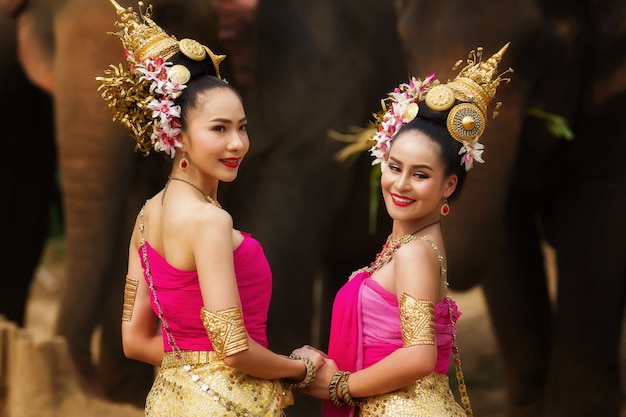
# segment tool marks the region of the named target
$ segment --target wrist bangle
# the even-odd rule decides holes
[[[339,380],[338,384],[340,393],[343,401],[348,406],[352,407],[356,406],[356,401],[352,397],[349,391],[348,380],[351,373],[346,371]]]
[[[291,385],[299,389],[304,389],[308,387],[313,381],[315,377],[316,373],[316,369],[312,360],[311,359],[292,354],[288,357],[291,359],[300,360],[304,362],[306,369],[306,374],[303,380],[297,383],[294,383]]]
[[[343,377],[345,373],[344,371],[338,371],[331,377],[328,389],[329,389],[329,396],[332,403],[336,406],[340,406],[344,405],[343,401],[338,397],[337,388],[339,382]]]

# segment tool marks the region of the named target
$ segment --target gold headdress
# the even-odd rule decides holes
[[[134,12],[132,8],[124,9],[114,0],[110,0],[120,18],[116,24],[121,30],[114,34],[121,39],[128,64],[126,70],[120,63],[118,67],[111,65],[105,72],[106,77],[96,77],[101,83],[98,89],[109,107],[113,112],[113,121],[117,120],[131,131],[137,143],[135,149],[148,155],[152,149],[165,152],[174,158],[175,148],[181,145],[176,138],[180,130],[180,108],[173,103],[193,76],[205,74],[220,77],[219,65],[226,56],[215,54],[207,47],[192,39],[178,39],[169,35],[151,19],[152,9],[151,4],[142,12],[143,2],[138,2],[140,13]]]
[[[344,158],[350,153],[363,148],[357,143],[366,137],[370,153],[375,158],[372,164],[383,163],[387,157],[393,139],[402,126],[412,120],[418,115],[425,118],[446,119],[446,126],[451,137],[463,144],[459,154],[465,154],[461,163],[465,165],[466,171],[472,167],[473,161],[484,162],[481,157],[484,146],[477,141],[485,130],[488,105],[495,96],[498,85],[503,81],[508,82],[508,78],[501,77],[510,70],[496,76],[497,67],[508,47],[508,43],[485,62],[482,61],[482,47],[470,52],[467,64],[459,73],[455,79],[445,84],[440,83],[432,73],[422,81],[412,77],[408,83],[401,84],[382,101],[382,110],[374,115],[374,134],[367,130],[357,135],[356,144],[349,145],[344,152],[339,154],[339,158]],[[334,135],[342,141],[354,135]],[[494,113],[495,118],[501,103],[497,103]],[[458,69],[462,61],[458,61],[453,69]]]
[[[431,109],[437,111],[446,111],[451,109],[447,119],[447,125],[449,132],[453,138],[461,142],[474,143],[479,139],[485,128],[488,105],[495,96],[497,87],[503,79],[501,74],[495,77],[498,65],[509,45],[508,43],[486,61],[482,62],[482,48],[470,52],[468,63],[453,81],[433,87],[426,95],[425,104]],[[494,113],[494,118],[497,113],[501,103],[497,103]],[[459,60],[453,69],[458,69],[463,62]]]

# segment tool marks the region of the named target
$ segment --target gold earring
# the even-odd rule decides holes
[[[182,170],[186,170],[186,167],[187,169],[189,165],[189,161],[186,158],[186,154],[187,153],[183,152],[183,155],[180,161],[179,162],[179,166]]]
[[[447,198],[443,203],[441,207],[440,212],[442,216],[446,216],[448,215],[450,211],[450,207],[448,203]]]

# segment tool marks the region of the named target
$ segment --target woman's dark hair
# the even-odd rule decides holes
[[[420,106],[418,116],[408,123],[402,126],[396,135],[399,135],[404,132],[416,130],[428,136],[431,140],[439,145],[441,150],[440,157],[442,162],[444,163],[446,176],[456,174],[458,178],[457,186],[453,194],[448,198],[451,200],[459,196],[463,187],[466,175],[465,167],[461,164],[462,156],[458,154],[462,144],[451,137],[445,124],[446,123],[447,113],[429,111]]]
[[[187,87],[183,90],[180,96],[175,100],[175,104],[180,106],[181,110],[181,115],[180,120],[182,129],[185,129],[187,122],[186,118],[188,114],[199,106],[201,94],[214,89],[223,88],[229,89],[235,93],[243,103],[241,94],[231,85],[222,79],[212,75],[202,75],[195,78],[193,78],[187,83]]]

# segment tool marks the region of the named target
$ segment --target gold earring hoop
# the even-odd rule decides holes
[[[441,207],[440,212],[442,216],[446,216],[448,215],[450,211],[450,207],[448,203],[447,198],[443,203]]]
[[[183,152],[183,155],[180,161],[179,162],[179,166],[182,170],[186,170],[187,169],[189,165],[189,161],[186,158],[186,154],[187,153]]]

